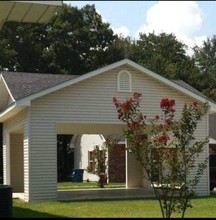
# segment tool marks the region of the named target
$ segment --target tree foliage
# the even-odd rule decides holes
[[[27,24],[16,22],[10,22],[6,23],[3,29],[0,33],[0,49],[2,49],[0,53],[0,69],[7,69],[12,71],[35,72],[69,74],[82,74],[90,71],[102,66],[100,57],[104,57],[103,55],[109,45],[113,42],[116,37],[113,32],[108,23],[102,21],[102,17],[97,13],[94,5],[87,5],[80,9],[64,4],[53,18],[50,23],[45,25],[33,24]]]
[[[144,34],[140,33],[139,39],[137,41],[135,49],[136,49],[134,60],[138,63],[155,72],[169,79],[182,79],[189,83],[189,80],[191,73],[195,67],[193,61],[186,53],[187,46],[177,40],[174,34],[161,33],[157,35],[153,32],[154,33]]]
[[[78,8],[64,5],[61,11],[54,17],[52,22],[49,27],[48,39],[51,44],[49,48],[45,51],[44,56],[46,60],[53,61],[49,63],[48,61],[51,72],[67,74],[83,74],[97,68],[101,65],[98,61],[98,58],[104,54],[106,49],[112,42],[116,38],[112,30],[109,26],[109,24],[102,21],[102,17],[97,13],[94,5],[87,5],[79,10]]]
[[[25,72],[38,72],[42,69],[43,71],[43,64],[42,55],[44,48],[48,47],[46,27],[44,25],[32,24],[27,24],[15,22],[9,22],[4,25],[3,29],[0,33],[0,47],[1,51],[0,54],[0,69],[5,70]]]
[[[99,181],[98,181],[100,188],[103,188],[105,183],[107,183],[108,167],[108,146],[105,144],[101,146],[96,145],[91,153],[92,153],[92,163],[87,167],[87,171],[96,175],[99,177]]]
[[[197,77],[196,84],[195,86],[206,95],[216,101],[216,36],[214,35],[213,37],[209,37],[206,41],[203,41],[203,45],[201,46],[195,46],[194,49],[194,56],[195,62],[199,70]]]

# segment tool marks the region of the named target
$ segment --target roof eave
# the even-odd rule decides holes
[[[0,113],[0,122],[3,122],[9,118],[13,115],[17,114],[16,113],[19,109],[18,107],[17,109],[16,103],[11,104],[8,108],[7,108],[1,112]]]

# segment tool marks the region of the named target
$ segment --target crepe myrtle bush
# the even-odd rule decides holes
[[[100,146],[99,145],[95,145],[91,155],[92,157],[92,162],[87,167],[87,171],[98,176],[99,178],[99,182],[98,180],[99,186],[100,188],[104,188],[104,186],[107,182],[107,178],[108,162],[107,154],[108,150],[108,145],[104,145]]]
[[[127,98],[124,102],[120,102],[116,97],[112,99],[117,111],[118,119],[125,124],[124,134],[127,139],[127,149],[139,162],[143,169],[143,177],[149,181],[154,191],[156,197],[159,202],[162,217],[166,218],[170,218],[174,212],[180,213],[181,217],[183,218],[187,209],[192,207],[191,200],[196,194],[196,188],[204,171],[207,166],[207,158],[198,161],[197,159],[209,142],[209,136],[200,141],[196,140],[194,133],[199,123],[208,110],[208,103],[201,104],[195,101],[189,104],[184,104],[180,116],[177,120],[175,116],[176,112],[175,107],[176,103],[174,99],[166,98],[161,98],[160,105],[161,112],[149,119],[140,109],[140,102],[143,94],[135,92],[131,98]]]

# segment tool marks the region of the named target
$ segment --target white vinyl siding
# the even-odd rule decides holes
[[[23,110],[23,111],[19,113],[15,116],[9,119],[3,123],[3,152],[4,174],[4,184],[11,184],[10,171],[10,163],[13,161],[10,161],[10,134],[23,129],[23,127],[27,120],[26,115],[26,110]]]
[[[36,121],[36,117],[32,117],[31,124],[31,150],[30,165],[31,171],[30,169],[31,181],[30,179],[31,184],[30,199],[31,201],[44,200],[48,200],[57,199],[57,146],[56,127],[54,122],[44,119],[44,121]],[[35,112],[33,111],[32,115],[35,115]]]
[[[208,135],[208,116],[204,116],[203,119],[198,125],[197,129],[195,133],[196,141],[201,141],[205,139]],[[206,195],[210,193],[209,188],[209,166],[205,171],[201,179],[199,185],[198,183],[197,191],[198,195]],[[201,153],[199,158],[197,161],[197,163],[204,161],[205,159],[209,157],[209,145],[207,144],[205,149],[203,153]],[[192,175],[196,175],[196,168],[193,173],[192,171]]]
[[[60,134],[100,134],[102,131],[104,135],[117,134],[122,135],[123,125],[117,124],[87,124],[83,123],[81,124],[75,123],[58,123],[57,128],[57,133]]]

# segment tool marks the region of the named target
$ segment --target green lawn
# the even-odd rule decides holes
[[[130,199],[126,200],[112,200],[90,201],[64,201],[42,202],[26,203],[19,200],[13,200],[13,217],[26,218],[36,217],[39,218],[62,218],[66,217],[71,218],[93,217],[97,218],[102,217],[107,217],[112,218],[117,217],[121,218],[134,217],[161,217],[158,201],[154,199]],[[205,218],[210,217],[216,217],[216,193],[211,193],[211,196],[201,197],[192,200],[193,208],[189,209],[186,213],[185,217],[192,218],[201,217]],[[176,215],[172,217],[179,217],[176,213]]]
[[[62,190],[79,189],[84,189],[99,188],[98,182],[59,182],[57,188],[58,186],[58,190]],[[126,183],[109,183],[104,185],[104,188],[125,188]]]

